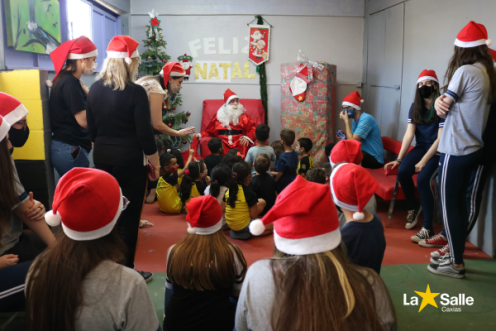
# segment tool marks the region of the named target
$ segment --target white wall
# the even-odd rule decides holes
[[[200,6],[194,1],[174,5],[171,1],[154,2],[132,2],[131,10],[130,35],[138,41],[146,38],[145,29],[150,17],[145,13],[154,8],[160,14],[161,24],[164,31],[164,38],[167,42],[166,51],[175,61],[180,54],[191,53],[188,43],[199,38],[202,46],[194,60],[228,61],[244,63],[248,61],[248,55],[240,51],[248,42],[244,40],[248,33],[247,23],[254,19],[253,15],[243,15],[239,13],[257,12],[256,8],[268,13],[275,13],[281,10],[282,15],[272,16],[262,14],[265,19],[272,24],[270,61],[266,64],[267,71],[269,120],[273,140],[280,130],[280,85],[281,81],[280,70],[281,63],[296,62],[296,52],[300,49],[306,53],[310,59],[337,65],[338,93],[336,102],[340,102],[346,94],[356,90],[356,83],[362,80],[363,1],[317,1],[305,2],[303,8],[300,2],[289,2],[279,1],[255,1],[255,4],[248,5],[240,1],[218,1],[216,6]],[[244,98],[260,98],[259,76],[255,79],[235,79],[230,83],[197,83],[192,76],[189,82],[183,83],[182,93],[184,102],[180,110],[191,111],[190,124],[200,129],[202,101],[206,99],[221,99],[226,88],[230,88]],[[234,36],[239,40],[239,54],[219,54],[219,45],[218,38],[223,38],[225,49],[231,49]],[[204,54],[203,38],[215,38],[216,55]],[[255,74],[255,67],[250,63],[250,72]],[[305,12],[308,16],[290,16]],[[340,15],[330,17],[321,15]],[[258,4],[267,4],[259,8]]]

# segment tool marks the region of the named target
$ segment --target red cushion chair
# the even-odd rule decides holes
[[[254,121],[256,125],[264,124],[265,113],[261,99],[240,99],[240,103],[244,106],[246,114]],[[201,130],[200,132],[204,132],[214,116],[216,115],[218,110],[224,103],[224,99],[212,99],[208,100],[204,100],[203,105],[202,115]],[[202,137],[200,141],[200,146],[201,156],[204,158],[212,153],[210,151],[208,148],[208,142],[212,137]]]

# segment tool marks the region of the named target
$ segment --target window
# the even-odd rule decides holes
[[[92,21],[91,17],[92,13],[92,6],[88,3],[84,1],[80,0],[67,0],[68,31],[68,39],[73,39],[85,35],[92,39]]]

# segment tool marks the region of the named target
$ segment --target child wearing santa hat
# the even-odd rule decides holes
[[[363,102],[359,93],[357,92],[353,92],[344,98],[342,105],[342,110],[340,113],[340,117],[344,122],[346,127],[345,132],[347,141],[353,139],[361,142],[362,144],[361,148],[363,153],[362,167],[373,169],[382,168],[384,161],[384,152],[379,125],[373,116],[362,111],[361,106]]]
[[[261,234],[267,224],[274,223],[274,232],[275,252],[272,258],[255,262],[249,269],[238,301],[235,326],[237,331],[258,330],[391,330],[396,328],[396,318],[390,296],[380,276],[372,270],[351,264],[348,260],[342,244],[336,210],[333,203],[329,187],[307,181],[299,175],[278,197],[275,206],[260,220],[253,221],[249,230],[255,235]]]
[[[455,40],[455,52],[449,63],[445,76],[447,81],[443,95],[436,99],[435,108],[438,116],[445,119],[444,129],[440,140],[438,150],[441,154],[439,166],[439,181],[441,201],[443,208],[443,218],[449,246],[449,251],[442,259],[436,260],[427,269],[434,274],[456,278],[465,278],[465,267],[463,257],[468,225],[473,215],[472,211],[476,206],[476,191],[479,186],[484,143],[483,136],[490,110],[490,104],[496,101],[496,73],[491,52],[488,47],[491,43],[484,25],[471,21],[460,31]],[[469,202],[466,197],[471,197]]]
[[[167,270],[164,319],[164,330],[204,330],[233,331],[235,307],[231,302],[231,297],[237,298],[245,277],[247,265],[241,249],[227,240],[222,231],[222,209],[216,198],[210,195],[193,198],[187,205],[188,211],[186,218],[188,224],[187,235],[178,243],[169,248],[167,256]]]
[[[63,43],[50,54],[56,73],[53,81],[47,81],[47,85],[52,87],[49,102],[51,127],[53,135],[50,149],[51,161],[57,171],[61,176],[74,167],[89,167],[89,153],[92,147],[90,136],[87,127],[86,102],[88,91],[80,80],[83,75],[92,75],[97,68],[96,58],[98,54],[96,45],[87,37],[83,36]]]
[[[128,329],[148,331],[161,330],[153,305],[143,278],[138,272],[116,263],[124,259],[125,246],[115,228],[122,211],[127,208],[130,202],[124,197],[116,179],[104,171],[88,168],[75,168],[62,176],[57,185],[52,206],[53,210],[48,212],[45,217],[48,224],[52,226],[61,226],[56,242],[51,246],[34,261],[26,281],[27,315],[33,330],[122,330],[124,325]]]
[[[365,210],[365,206],[373,196],[378,186],[378,184],[368,171],[358,165],[342,163],[336,166],[331,175],[331,190],[334,202],[342,211],[346,219],[346,223],[341,230],[342,238],[343,242],[347,248],[348,256],[351,261],[361,266],[370,268],[375,270],[379,275],[386,246],[386,242],[384,234],[384,229],[381,219],[376,215]]]

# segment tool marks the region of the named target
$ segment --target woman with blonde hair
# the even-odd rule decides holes
[[[274,238],[276,249],[273,258],[255,262],[248,271],[239,297],[236,314],[235,327],[237,331],[254,330],[294,331],[299,330],[313,331],[326,330],[396,330],[396,319],[394,309],[388,292],[383,281],[377,273],[370,269],[351,264],[346,257],[345,248],[341,246],[341,236],[337,214],[328,186],[310,182],[298,175],[295,180],[279,195],[274,206],[262,220],[251,221],[250,230],[254,236],[262,234],[267,224],[274,222]]]
[[[233,331],[235,308],[232,297],[238,297],[245,275],[247,267],[243,254],[239,247],[229,242],[225,237],[222,231],[222,209],[216,198],[210,195],[194,198],[187,204],[188,212],[186,219],[188,223],[188,233],[179,243],[174,245],[169,249],[167,259],[167,270],[164,324],[164,330],[204,330]]]
[[[137,47],[139,43],[127,36],[116,36],[111,41],[107,50],[107,56],[97,80],[91,87],[88,97],[87,104],[88,127],[94,146],[94,160],[96,168],[106,171],[116,178],[123,192],[133,203],[120,217],[117,225],[127,248],[125,266],[134,268],[134,259],[141,213],[147,184],[147,163],[151,163],[150,180],[159,179],[160,164],[151,122],[148,98],[144,88],[134,82],[140,61],[140,57]],[[141,272],[147,282],[152,280],[152,274],[147,272]]]

